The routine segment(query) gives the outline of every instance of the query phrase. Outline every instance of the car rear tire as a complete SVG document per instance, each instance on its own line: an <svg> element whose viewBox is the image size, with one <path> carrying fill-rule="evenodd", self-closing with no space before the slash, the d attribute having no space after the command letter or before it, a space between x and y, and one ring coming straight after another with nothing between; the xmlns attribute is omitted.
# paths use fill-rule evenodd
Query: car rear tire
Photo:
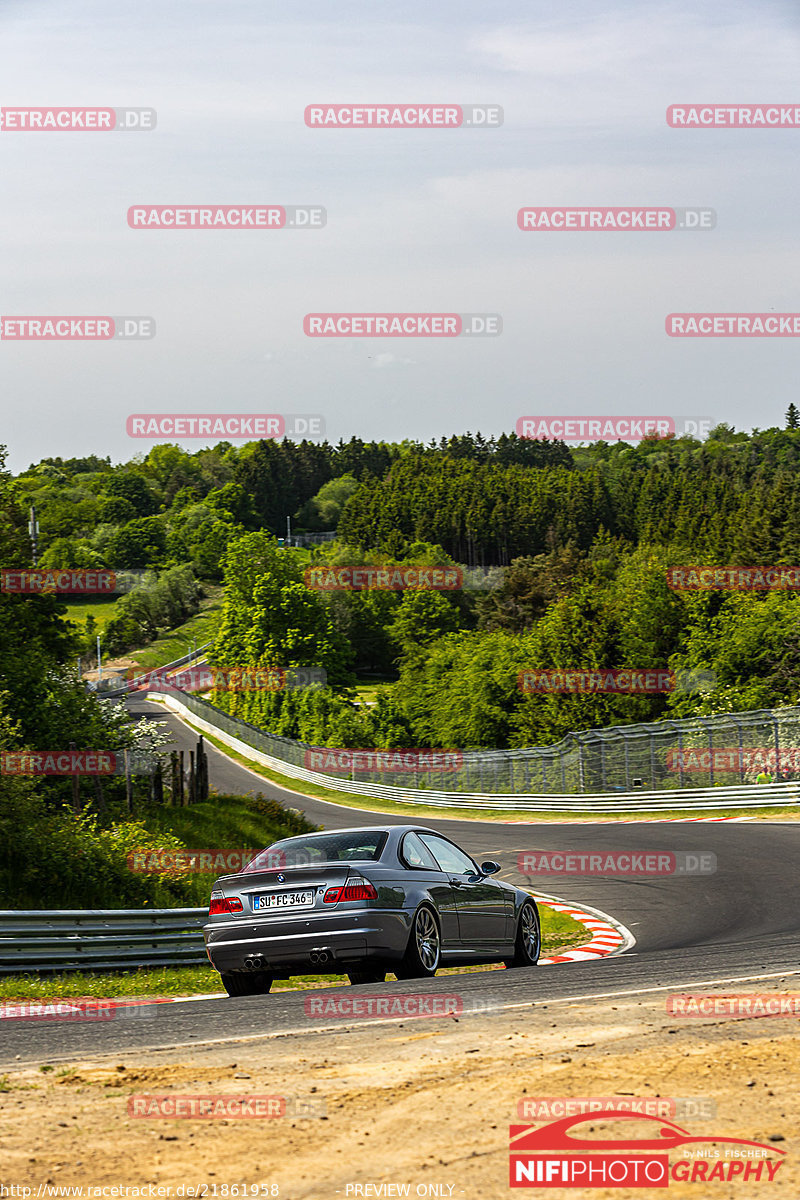
<svg viewBox="0 0 800 1200"><path fill-rule="evenodd" d="M351 985L355 985L375 983L383 983L386 979L386 972L377 970L348 971L348 978Z"/></svg>
<svg viewBox="0 0 800 1200"><path fill-rule="evenodd" d="M509 968L528 967L537 965L541 947L540 924L536 907L532 901L526 901L522 907L518 921L515 943L514 957L505 961L505 966Z"/></svg>
<svg viewBox="0 0 800 1200"><path fill-rule="evenodd" d="M271 974L264 972L251 972L247 973L235 973L221 974L221 981L228 995L232 997L262 994L266 994L270 991L274 978Z"/></svg>
<svg viewBox="0 0 800 1200"><path fill-rule="evenodd" d="M441 937L437 920L432 909L423 904L417 911L414 918L407 948L403 959L395 973L398 979L411 979L435 976L441 960Z"/></svg>

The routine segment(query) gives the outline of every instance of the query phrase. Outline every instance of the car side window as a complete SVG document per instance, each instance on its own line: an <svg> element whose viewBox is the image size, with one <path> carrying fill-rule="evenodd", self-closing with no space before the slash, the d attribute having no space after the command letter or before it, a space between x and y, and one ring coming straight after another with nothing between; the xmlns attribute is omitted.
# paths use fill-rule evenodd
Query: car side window
<svg viewBox="0 0 800 1200"><path fill-rule="evenodd" d="M442 838L432 834L420 833L419 838L434 855L442 870L456 874L474 874L479 873L476 865L470 857L453 844Z"/></svg>
<svg viewBox="0 0 800 1200"><path fill-rule="evenodd" d="M401 846L401 859L409 867L413 869L425 869L438 871L442 870L431 853L415 833L409 833L404 836Z"/></svg>

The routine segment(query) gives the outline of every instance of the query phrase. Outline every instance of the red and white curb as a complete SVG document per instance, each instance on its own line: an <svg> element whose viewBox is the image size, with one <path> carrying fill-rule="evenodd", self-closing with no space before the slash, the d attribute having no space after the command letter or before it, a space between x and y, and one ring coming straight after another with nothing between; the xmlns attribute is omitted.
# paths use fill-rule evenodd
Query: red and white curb
<svg viewBox="0 0 800 1200"><path fill-rule="evenodd" d="M635 937L628 928L600 910L585 905L577 906L541 893L532 893L537 902L555 911L567 914L584 926L592 935L591 940L578 948L538 960L541 965L551 965L569 962L588 961L608 956L621 954L631 949L636 943Z"/></svg>

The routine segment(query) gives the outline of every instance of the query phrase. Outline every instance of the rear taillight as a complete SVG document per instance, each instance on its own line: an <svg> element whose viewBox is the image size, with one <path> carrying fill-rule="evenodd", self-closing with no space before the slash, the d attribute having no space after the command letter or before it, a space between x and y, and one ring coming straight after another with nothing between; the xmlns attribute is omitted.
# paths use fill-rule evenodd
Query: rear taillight
<svg viewBox="0 0 800 1200"><path fill-rule="evenodd" d="M367 900L377 899L377 892L374 886L366 880L361 878L356 879L350 878L344 886L330 888L324 893L323 903L332 904L344 901Z"/></svg>
<svg viewBox="0 0 800 1200"><path fill-rule="evenodd" d="M241 900L237 898L227 898L220 895L212 895L209 908L209 916L235 913L243 912L243 905Z"/></svg>

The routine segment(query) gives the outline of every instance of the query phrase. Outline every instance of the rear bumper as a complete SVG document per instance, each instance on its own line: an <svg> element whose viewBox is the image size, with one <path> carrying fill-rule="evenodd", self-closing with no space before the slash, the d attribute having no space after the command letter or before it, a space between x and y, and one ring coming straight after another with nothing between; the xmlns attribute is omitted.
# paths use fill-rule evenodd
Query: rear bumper
<svg viewBox="0 0 800 1200"><path fill-rule="evenodd" d="M306 972L346 970L348 966L367 960L398 961L403 957L409 939L411 916L403 912L368 909L357 912L334 912L312 916L288 915L259 921L252 918L213 920L203 930L207 953L212 966L222 973L245 970L245 959L258 955L264 960L264 970L302 969ZM311 953L328 950L329 959L324 968L312 962Z"/></svg>

